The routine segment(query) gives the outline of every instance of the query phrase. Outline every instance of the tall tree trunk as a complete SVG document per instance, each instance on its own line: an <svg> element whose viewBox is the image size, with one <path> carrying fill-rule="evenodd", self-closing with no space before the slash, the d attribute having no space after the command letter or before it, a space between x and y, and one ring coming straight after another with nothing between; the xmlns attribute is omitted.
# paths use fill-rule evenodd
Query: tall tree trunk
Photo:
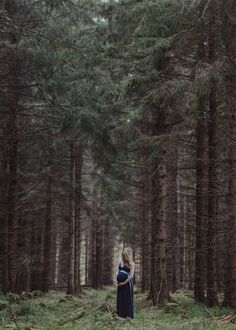
<svg viewBox="0 0 236 330"><path fill-rule="evenodd" d="M17 274L17 292L27 291L31 291L31 276L30 253L30 246L31 230L32 226L30 221L28 217L23 214L23 208L22 204L19 208L18 215L18 222L19 228L18 235L19 233L18 248L17 246L19 253L19 266Z"/></svg>
<svg viewBox="0 0 236 330"><path fill-rule="evenodd" d="M44 249L43 247L44 253L43 268L42 289L45 293L49 290L51 278L51 271L52 259L51 261L52 253L52 186L53 164L53 153L52 146L50 146L49 149L48 170L48 174L46 186L45 211L45 215L44 238Z"/></svg>
<svg viewBox="0 0 236 330"><path fill-rule="evenodd" d="M167 188L166 143L163 139L163 134L159 147L158 161L153 163L152 184L152 199L151 208L152 212L151 215L152 219L151 221L152 225L151 244L151 284L150 295L154 305L162 306L169 297L169 290L167 278L167 265L166 250L167 246L166 217ZM165 132L165 114L162 110L157 114L153 114L153 118L155 123L153 127L153 137Z"/></svg>
<svg viewBox="0 0 236 330"><path fill-rule="evenodd" d="M168 192L167 217L169 220L167 224L168 230L168 247L167 251L168 261L168 282L170 286L170 290L174 292L180 287L179 259L179 224L179 220L177 212L177 182L178 160L178 152L177 147L175 144L168 152L167 156L168 162L168 170L169 175L168 186Z"/></svg>
<svg viewBox="0 0 236 330"><path fill-rule="evenodd" d="M75 267L74 265L75 273L75 294L80 294L81 292L80 265L81 243L81 204L82 186L81 182L83 158L83 148L82 144L78 144L75 148L75 205L74 203L75 210Z"/></svg>
<svg viewBox="0 0 236 330"><path fill-rule="evenodd" d="M204 222L204 194L203 190L204 184L204 168L205 140L205 129L204 106L204 101L201 97L199 100L198 110L199 116L197 120L196 131L196 148L197 146L196 155L196 234L195 257L195 276L194 291L194 295L196 302L203 303L205 300L204 288L205 284L205 242L204 235L205 237Z"/></svg>
<svg viewBox="0 0 236 330"><path fill-rule="evenodd" d="M8 248L9 232L8 234L9 229L7 213L7 198L4 187L7 187L8 183L7 172L7 166L8 162L7 155L7 144L5 141L5 145L3 149L3 157L1 169L1 174L2 172L1 179L1 223L0 231L1 235L0 236L1 252L0 256L1 260L1 288L4 293L7 293L9 290L9 280L8 269L9 271L8 262Z"/></svg>
<svg viewBox="0 0 236 330"><path fill-rule="evenodd" d="M151 181L151 265L150 288L150 296L154 305L157 305L158 301L158 278L157 269L158 255L157 257L158 249L157 245L158 229L157 223L158 207L158 201L159 203L158 196L159 192L158 187L158 179L157 170L158 164L156 161L154 164L153 162L152 172L153 170Z"/></svg>
<svg viewBox="0 0 236 330"><path fill-rule="evenodd" d="M7 145L8 149L8 193L7 191L8 199L7 203L8 211L7 209L8 229L8 264L9 290L14 292L16 288L17 260L17 228L16 205L17 183L17 164L18 144L17 111L19 95L18 97L20 69L20 59L17 49L11 49L7 56L8 62L8 84L11 86L8 91L7 96L8 118L7 129L8 141ZM14 18L17 12L15 1L5 1L5 8L10 18ZM17 36L13 33L9 33L9 44L17 44L18 40Z"/></svg>
<svg viewBox="0 0 236 330"><path fill-rule="evenodd" d="M17 229L16 206L17 180L17 143L18 145L17 136L17 125L16 123L17 119L16 115L17 107L17 101L14 95L13 99L10 103L9 134L9 175L8 198L8 212L9 240L8 251L9 261L8 265L9 269L9 288L11 292L15 292L16 283L17 261Z"/></svg>
<svg viewBox="0 0 236 330"><path fill-rule="evenodd" d="M88 231L86 228L85 241L85 285L87 286L89 282L88 281L88 272L89 256L89 241L88 237L89 237Z"/></svg>
<svg viewBox="0 0 236 330"><path fill-rule="evenodd" d="M113 276L112 269L113 271L113 249L112 242L113 244L112 235L112 222L110 216L109 218L105 218L105 212L103 212L103 217L102 215L103 223L103 228L102 235L103 239L102 244L102 285L110 285L112 284Z"/></svg>
<svg viewBox="0 0 236 330"><path fill-rule="evenodd" d="M149 213L150 207L150 178L149 180L150 172L149 165L147 165L148 157L147 159L147 153L144 157L144 173L142 173L141 184L141 204L140 202L142 215L141 224L141 231L142 229L141 237L142 241L141 252L141 288L143 292L150 289L150 256L149 258L150 250L150 211Z"/></svg>
<svg viewBox="0 0 236 330"><path fill-rule="evenodd" d="M70 294L74 294L75 290L75 279L74 275L75 271L74 266L75 268L75 217L73 203L74 205L74 176L75 148L73 141L70 146L70 170L69 174L70 180L70 193L69 210L70 218L69 239L69 261L68 278L67 293Z"/></svg>
<svg viewBox="0 0 236 330"><path fill-rule="evenodd" d="M101 288L102 286L101 276L102 274L102 234L101 213L101 192L99 187L98 189L98 193L96 194L95 201L96 205L95 206L95 237L94 264L94 274L96 274L96 276L94 276L94 287L97 288Z"/></svg>
<svg viewBox="0 0 236 330"><path fill-rule="evenodd" d="M166 250L167 244L166 221L167 221L166 214L167 190L167 181L166 158L166 150L163 145L162 149L159 168L159 178L160 200L160 213L158 233L159 247L159 266L158 270L159 276L158 275L159 280L158 287L158 305L162 305L169 297L169 290L167 278L167 261Z"/></svg>
<svg viewBox="0 0 236 330"><path fill-rule="evenodd" d="M209 159L208 192L208 215L207 238L207 301L209 306L218 305L217 286L217 271L216 267L217 263L216 238L217 237L218 215L217 188L217 126L217 110L216 97L217 89L214 77L211 81L209 100L209 112L208 127ZM210 16L209 51L209 62L213 65L215 58L215 35L214 28L215 30L213 13L211 13Z"/></svg>
<svg viewBox="0 0 236 330"><path fill-rule="evenodd" d="M236 166L236 143L235 145L236 137L236 88L235 90L236 82L235 70L236 66L236 5L235 1L231 1L227 7L226 16L226 30L224 33L227 55L229 64L227 77L226 78L226 82L230 122L230 145L229 156L230 160L229 183L229 201L230 211L229 209L230 216L229 220L228 245L227 272L226 276L225 297L224 304L232 308L236 309L236 174L235 170Z"/></svg>

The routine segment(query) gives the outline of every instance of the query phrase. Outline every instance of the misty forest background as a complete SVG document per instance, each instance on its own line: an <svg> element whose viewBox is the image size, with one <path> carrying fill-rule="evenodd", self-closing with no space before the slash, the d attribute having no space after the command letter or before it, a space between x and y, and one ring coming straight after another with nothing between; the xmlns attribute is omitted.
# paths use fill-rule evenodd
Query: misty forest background
<svg viewBox="0 0 236 330"><path fill-rule="evenodd" d="M210 307L220 304L236 309L236 1L232 0L65 0L1 0L0 8L0 286L3 294L35 291L63 290L79 297L85 287L100 288L113 284L115 269L123 246L132 246L136 265L136 285L146 292L154 305L161 306L167 302L170 294L180 289L193 290L196 303L204 303Z"/></svg>

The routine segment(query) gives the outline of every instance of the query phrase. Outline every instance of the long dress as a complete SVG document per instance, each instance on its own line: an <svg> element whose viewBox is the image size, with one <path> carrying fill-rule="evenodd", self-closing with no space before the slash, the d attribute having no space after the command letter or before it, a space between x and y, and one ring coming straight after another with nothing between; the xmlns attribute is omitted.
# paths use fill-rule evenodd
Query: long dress
<svg viewBox="0 0 236 330"><path fill-rule="evenodd" d="M124 285L120 286L118 286L117 293L117 312L118 316L125 318L127 317L134 318L134 312L133 293L133 282L132 278L129 282ZM120 263L119 266L119 270L123 270L129 273L130 273L130 268L125 265L122 267Z"/></svg>

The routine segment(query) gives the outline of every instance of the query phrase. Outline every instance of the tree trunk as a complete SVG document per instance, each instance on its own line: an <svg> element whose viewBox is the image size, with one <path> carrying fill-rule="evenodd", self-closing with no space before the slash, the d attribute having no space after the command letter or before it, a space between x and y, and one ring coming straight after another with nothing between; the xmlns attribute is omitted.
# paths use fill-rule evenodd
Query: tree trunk
<svg viewBox="0 0 236 330"><path fill-rule="evenodd" d="M198 108L199 118L197 119L196 132L196 148L197 146L196 155L196 234L195 257L195 276L194 291L194 295L196 302L203 303L205 300L204 288L205 284L205 242L204 235L205 237L204 222L204 194L203 190L204 182L204 167L205 141L205 131L204 104L204 100L199 98L199 104Z"/></svg>
<svg viewBox="0 0 236 330"><path fill-rule="evenodd" d="M168 192L167 217L169 220L167 224L168 230L168 246L167 250L168 262L168 282L170 286L170 291L175 292L180 286L179 258L179 220L177 212L177 186L178 156L178 152L177 147L175 144L168 152L167 158L168 160L168 171L169 175L168 186Z"/></svg>
<svg viewBox="0 0 236 330"><path fill-rule="evenodd" d="M153 172L151 176L152 183L151 224L152 233L151 236L151 284L150 295L154 305L162 306L169 298L169 290L167 278L167 262L166 253L167 243L166 220L167 185L166 155L166 141L163 141L163 134L159 143L158 160L153 163ZM165 114L163 111L159 110L161 112L153 114L154 122L152 135L155 136L165 132Z"/></svg>
<svg viewBox="0 0 236 330"><path fill-rule="evenodd" d="M227 54L229 66L226 81L228 103L230 118L230 144L229 155L230 161L229 184L229 201L230 211L229 209L230 216L229 220L228 245L227 272L226 276L225 297L224 304L232 308L236 309L236 175L235 171L236 165L236 147L235 143L236 139L236 88L235 90L236 81L235 71L236 63L236 5L235 1L232 1L227 8L226 17L226 30L224 33Z"/></svg>
<svg viewBox="0 0 236 330"><path fill-rule="evenodd" d="M81 199L82 191L81 178L82 174L83 154L83 148L82 144L80 144L75 147L75 205L74 203L75 211L75 267L74 265L75 272L75 294L78 295L81 293L81 289L80 268L80 264L81 242Z"/></svg>
<svg viewBox="0 0 236 330"><path fill-rule="evenodd" d="M112 278L113 260L113 256L112 258L113 253L113 249L112 242L113 244L112 235L112 222L110 218L105 218L106 216L104 211L103 213L103 228L102 235L103 239L102 246L102 285L112 285L113 277Z"/></svg>
<svg viewBox="0 0 236 330"><path fill-rule="evenodd" d="M151 187L151 265L150 288L150 296L154 305L157 305L158 301L158 278L157 269L158 255L157 257L158 249L157 245L158 229L157 223L158 209L158 197L159 192L158 187L158 181L157 168L158 164L156 161L153 165L152 169L153 173L152 172Z"/></svg>
<svg viewBox="0 0 236 330"><path fill-rule="evenodd" d="M150 211L149 213L150 207L150 178L149 180L150 170L147 164L148 159L146 154L144 160L144 172L141 179L142 180L141 189L141 204L142 220L141 225L142 231L141 235L142 239L141 254L141 286L142 292L150 289L150 255Z"/></svg>
<svg viewBox="0 0 236 330"><path fill-rule="evenodd" d="M1 193L1 225L0 230L1 234L0 238L1 250L0 258L1 256L1 288L4 293L7 293L9 290L9 280L8 269L9 271L8 262L8 254L9 256L8 250L9 228L7 214L7 197L5 191L5 186L6 188L8 184L7 173L7 162L8 164L6 145L7 147L6 141L3 150L3 157L1 169L2 173L1 178L1 188L2 186Z"/></svg>
<svg viewBox="0 0 236 330"><path fill-rule="evenodd" d="M158 279L159 277L158 286L158 305L163 305L166 300L169 299L169 289L167 279L167 263L166 248L167 244L166 221L167 221L166 214L167 188L167 182L166 159L166 151L163 147L161 154L160 164L159 171L159 178L160 200L160 213L158 233L159 245L159 266L158 270L159 274Z"/></svg>
<svg viewBox="0 0 236 330"><path fill-rule="evenodd" d="M8 71L9 75L7 80L10 87L7 94L8 119L7 126L7 134L8 142L7 140L8 156L8 190L7 194L8 198L7 202L8 240L8 265L9 291L14 292L16 288L17 260L17 227L16 206L17 184L17 172L18 144L17 111L19 95L18 94L20 70L20 61L18 51L17 49L11 49L7 56L8 62ZM10 17L14 18L17 12L15 1L5 1L5 9ZM15 44L19 41L14 33L9 33L9 44Z"/></svg>
<svg viewBox="0 0 236 330"><path fill-rule="evenodd" d="M70 198L69 205L70 222L69 237L69 261L68 278L67 293L70 294L74 294L75 292L75 276L74 278L75 270L75 221L74 206L73 208L74 198L74 176L75 148L73 141L70 146L70 170L69 174L70 180Z"/></svg>
<svg viewBox="0 0 236 330"><path fill-rule="evenodd" d="M218 304L217 289L217 271L216 267L217 263L216 238L217 237L218 215L217 188L217 126L217 111L216 96L217 90L216 83L214 79L212 79L211 82L209 100L209 117L208 122L209 164L208 172L209 170L208 181L208 215L207 238L207 302L210 307ZM209 61L212 65L215 59L215 45L214 18L211 12L210 17L209 49Z"/></svg>
<svg viewBox="0 0 236 330"><path fill-rule="evenodd" d="M48 163L48 168L46 188L45 209L45 215L44 238L44 253L43 268L42 289L45 293L49 290L51 278L52 251L52 195L52 186L53 164L53 153L52 146L48 147L50 148L48 158L49 156Z"/></svg>

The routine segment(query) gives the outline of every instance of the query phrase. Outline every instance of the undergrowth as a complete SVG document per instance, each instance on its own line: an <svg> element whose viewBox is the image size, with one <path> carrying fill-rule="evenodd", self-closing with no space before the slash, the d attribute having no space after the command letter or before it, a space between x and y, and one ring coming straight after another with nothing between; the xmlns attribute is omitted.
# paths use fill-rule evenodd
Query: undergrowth
<svg viewBox="0 0 236 330"><path fill-rule="evenodd" d="M34 297L30 299L22 299L20 296L11 294L4 296L0 296L0 329L42 330L68 330L81 329L85 330L126 329L140 329L150 330L154 329L165 330L206 330L220 329L229 330L236 329L235 319L230 317L233 313L232 310L224 308L207 308L203 305L195 304L191 292L183 290L172 295L169 303L163 308L159 310L151 306L150 302L147 301L145 294L135 291L135 320L117 318L115 311L116 288L107 288L104 290L96 290L90 289L85 291L81 297L73 297L60 292L51 292L40 297Z"/></svg>

